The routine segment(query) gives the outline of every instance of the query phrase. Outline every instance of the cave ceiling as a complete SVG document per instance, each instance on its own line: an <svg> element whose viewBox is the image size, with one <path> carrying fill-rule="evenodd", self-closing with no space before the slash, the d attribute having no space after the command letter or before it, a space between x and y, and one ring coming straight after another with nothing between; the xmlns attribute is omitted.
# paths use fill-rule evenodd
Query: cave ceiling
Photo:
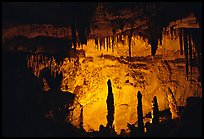
<svg viewBox="0 0 204 139"><path fill-rule="evenodd" d="M173 26L180 27L183 25L175 25L175 21L179 21L188 16L193 14L193 21L199 22L200 26L202 23L201 16L201 4L197 2L158 2L91 2L52 2L48 3L44 2L41 3L37 2L32 2L28 3L24 2L14 3L7 3L2 4L2 22L5 29L8 25L23 24L53 24L57 26L61 26L68 27L74 24L79 28L80 27L84 28L91 27L91 37L104 37L109 36L115 34L123 33L127 33L132 29L136 33L143 32L154 29L159 31L161 28L169 26L171 24ZM199 28L194 24L192 24L192 18L183 23L185 27L194 28Z"/></svg>

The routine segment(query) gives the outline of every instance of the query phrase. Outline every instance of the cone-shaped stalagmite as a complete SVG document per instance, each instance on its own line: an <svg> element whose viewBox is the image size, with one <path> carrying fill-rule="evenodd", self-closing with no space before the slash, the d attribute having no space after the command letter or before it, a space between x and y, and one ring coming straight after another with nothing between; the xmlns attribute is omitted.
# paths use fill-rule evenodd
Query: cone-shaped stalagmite
<svg viewBox="0 0 204 139"><path fill-rule="evenodd" d="M159 112L157 100L156 96L154 96L154 98L152 102L153 103L152 116L152 122L153 126L157 126L159 123Z"/></svg>
<svg viewBox="0 0 204 139"><path fill-rule="evenodd" d="M106 116L107 120L107 126L108 128L112 128L113 127L112 123L113 125L114 117L114 100L113 96L111 83L110 78L107 83L108 85L108 96L106 101L107 105L108 115Z"/></svg>
<svg viewBox="0 0 204 139"><path fill-rule="evenodd" d="M144 134L144 127L143 118L142 103L142 95L139 90L137 95L138 101L137 111L138 115L138 126L139 134L142 135Z"/></svg>

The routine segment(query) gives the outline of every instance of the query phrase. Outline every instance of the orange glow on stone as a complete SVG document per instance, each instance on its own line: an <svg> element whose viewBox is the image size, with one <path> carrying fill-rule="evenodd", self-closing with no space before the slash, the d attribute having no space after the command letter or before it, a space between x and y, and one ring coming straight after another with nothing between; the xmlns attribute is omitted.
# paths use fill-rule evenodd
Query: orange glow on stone
<svg viewBox="0 0 204 139"><path fill-rule="evenodd" d="M130 63L126 57L128 54L128 46L127 37L123 35L124 44L118 42L118 46L114 45L114 52L109 47L108 52L106 48L102 47L100 51L95 45L94 40L89 40L87 45L83 47L86 55L85 57L78 53L77 56L72 53L70 62L68 58L66 58L58 65L53 56L49 59L43 56L41 57L43 62L37 64L39 57L33 55L28 58L27 64L29 68L32 68L35 75L39 76L41 70L46 67L50 67L53 77L58 72L62 72L63 78L61 85L61 89L64 93L69 92L76 94L77 98L77 102L71 107L75 109L71 117L67 118L76 126L79 127L79 120L81 108L83 108L83 128L88 132L93 130L98 131L100 125L106 126L107 122L106 118L107 114L106 98L108 93L107 80L111 79L114 98L114 104L115 110L113 126L117 133L119 134L122 128L128 133L127 123L133 124L137 124L137 92L140 91L143 96L143 114L144 116L152 110L151 103L153 96L157 96L159 107L161 111L169 108L169 101L164 92L168 92L167 86L174 89L174 93L177 94L176 99L182 94L182 86L178 83L174 83L169 80L169 78L176 80L178 82L182 82L182 85L192 89L187 95L183 97L183 101L178 101L178 106L185 106L184 99L192 93L189 93L197 88L195 84L189 84L185 77L185 70L180 70L179 66L185 67L183 62L177 64L169 62L172 60L181 59L185 58L180 54L178 37L176 40L170 40L167 35L163 37L163 45L158 47L156 56L152 59L150 47L143 41L141 37L133 36L132 39L132 46L138 49L132 49L132 53L133 61ZM171 76L169 72L168 65L173 70ZM144 124L151 119L145 118L144 117ZM169 61L167 66L164 61ZM78 52L81 48L77 48Z"/></svg>

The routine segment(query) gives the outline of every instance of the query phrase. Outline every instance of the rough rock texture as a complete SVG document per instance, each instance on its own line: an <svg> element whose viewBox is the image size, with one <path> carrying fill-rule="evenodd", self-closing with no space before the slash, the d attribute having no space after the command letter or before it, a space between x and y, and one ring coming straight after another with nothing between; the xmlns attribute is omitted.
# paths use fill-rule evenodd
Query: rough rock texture
<svg viewBox="0 0 204 139"><path fill-rule="evenodd" d="M80 65L76 75L74 87L72 90L76 90L73 92L78 96L78 100L83 107L83 126L86 131L98 130L101 123L104 127L107 123L106 118L107 112L106 103L106 99L108 92L108 88L106 82L110 79L112 83L114 97L115 115L114 122L113 124L117 132L119 133L121 129L127 129L127 123L137 123L137 113L136 109L137 105L137 101L136 92L141 91L143 98L142 97L143 105L143 115L145 115L151 111L151 102L154 96L157 96L158 103L160 112L161 111L169 108L169 103L167 95L168 91L168 88L170 88L174 96L178 106L184 106L186 98L190 96L202 96L201 89L201 83L197 81L198 73L196 66L190 80L186 80L184 58L179 53L179 49L178 40L174 41L174 48L165 52L162 48L158 50L159 52L163 51L163 54L156 55L153 59L146 50L146 56L134 57L131 63L128 62L127 58L119 57L119 53L121 53L120 48L116 48L116 53L108 52L104 49L96 51L94 42L90 40L84 49L86 53L86 57L78 61L83 61Z"/></svg>

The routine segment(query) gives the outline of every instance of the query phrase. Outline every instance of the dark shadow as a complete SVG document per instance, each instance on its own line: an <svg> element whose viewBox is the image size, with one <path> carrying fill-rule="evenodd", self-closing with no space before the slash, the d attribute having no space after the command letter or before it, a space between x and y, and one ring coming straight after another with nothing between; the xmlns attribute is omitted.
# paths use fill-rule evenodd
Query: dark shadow
<svg viewBox="0 0 204 139"><path fill-rule="evenodd" d="M107 106L108 114L106 118L107 118L107 127L109 128L113 128L113 124L112 126L114 119L114 100L113 96L111 83L110 78L107 83L108 85L108 92L107 101L106 99Z"/></svg>
<svg viewBox="0 0 204 139"><path fill-rule="evenodd" d="M144 127L143 118L142 103L142 95L139 90L137 95L138 101L137 111L138 115L138 135L140 136L144 136Z"/></svg>

